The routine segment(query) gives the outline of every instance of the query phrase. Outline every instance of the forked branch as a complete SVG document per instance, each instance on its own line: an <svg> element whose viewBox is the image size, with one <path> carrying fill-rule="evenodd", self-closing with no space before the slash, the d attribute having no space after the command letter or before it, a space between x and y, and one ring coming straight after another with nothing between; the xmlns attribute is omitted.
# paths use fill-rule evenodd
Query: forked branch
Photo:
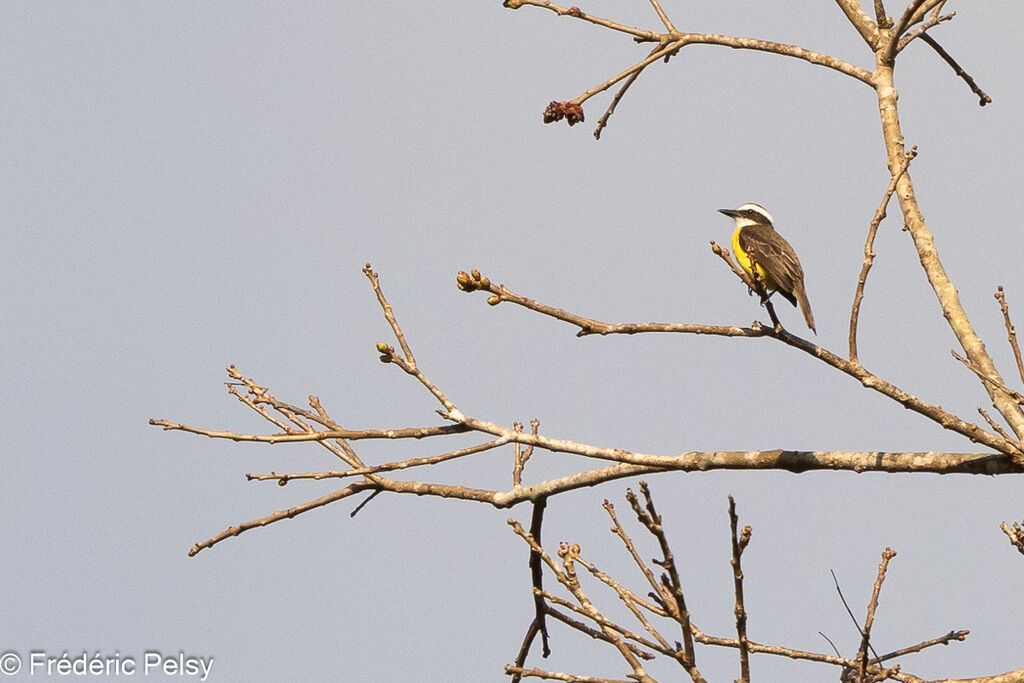
<svg viewBox="0 0 1024 683"><path fill-rule="evenodd" d="M466 292L485 291L491 294L487 301L491 305L509 302L578 327L577 336L618 334L667 333L698 334L737 337L770 337L797 349L860 381L865 387L878 392L908 408L925 416L946 428L1015 458L1020 466L1024 466L1024 450L1016 442L1007 439L997 433L990 432L947 411L939 405L923 401L869 371L858 362L847 360L823 347L796 336L776 324L769 326L757 324L749 328L682 323L608 323L574 314L521 295L477 272L472 273L460 272L457 279L459 288ZM734 272L750 286L755 285L730 261ZM713 246L717 253L725 252L717 245Z"/></svg>
<svg viewBox="0 0 1024 683"><path fill-rule="evenodd" d="M404 346L402 353L381 342L377 347L383 362L395 365L425 388L440 405L445 424L385 429L349 429L336 422L316 396L310 396L308 409L279 400L268 390L230 365L228 393L276 427L276 433L256 434L202 428L160 419L149 421L156 427L224 440L278 444L314 443L326 449L348 468L305 472L246 473L251 481L274 481L282 486L297 480L352 479L358 480L328 495L229 528L193 547L192 554L243 532L302 514L362 492L425 495L479 502L504 508L624 478L670 471L705 471L713 469L777 469L799 473L813 470L886 471L991 474L1024 472L1020 464L1007 454L989 453L794 451L790 450L686 452L672 455L652 454L555 438L539 433L539 421L532 421L530 432L515 424L509 427L465 414L411 361L411 347L389 305L386 309L379 279L374 272L370 281L389 323ZM633 333L644 331L718 333L736 336L769 336L809 351L812 355L839 366L882 391L897 391L858 367L782 330L649 323L642 325L612 325L549 307L513 293L476 272L459 276L460 288L492 292L489 302L509 301L577 325L590 334ZM384 476L387 472L428 468L460 458L477 456L512 443L510 465L514 487L485 489L453 483L397 480ZM425 457L407 458L369 465L362 461L354 445L367 440L395 441L450 438L473 432L487 440ZM584 463L575 474L533 483L522 483L528 459L540 452L568 454L607 463L589 470ZM971 433L971 427L979 430L977 440L995 443L985 431L947 419L952 428ZM900 400L926 414L933 409L912 396L899 394ZM672 595L682 607L681 593Z"/></svg>
<svg viewBox="0 0 1024 683"><path fill-rule="evenodd" d="M648 673L637 666L640 660L659 656L675 660L692 681L705 681L696 666L692 643L737 649L741 658L741 680L750 680L749 656L768 655L832 665L856 675L859 681L891 679L912 683L924 682L898 667L886 668L881 664L886 660L922 651L935 645L963 641L969 632L960 630L870 659L867 655L869 635L878 605L878 597L888 561L896 554L887 549L875 583L860 651L852 658L753 642L746 638L746 610L743 599L744 576L739 560L751 537L750 526L739 529L734 499L730 496L729 523L732 542L731 565L735 585L738 638L730 639L706 635L692 622L692 615L686 613L685 622L673 596L664 590L664 581L675 581L664 576L661 584L653 579L659 567L672 574L672 552L666 537L664 521L655 509L652 495L646 483L640 482L645 503L641 504L637 496L628 489L626 496L641 526L654 536L661 547L662 558L644 562L637 543L618 519L612 504L605 500L604 507L613 520L612 532L621 539L627 552L640 568L654 604L639 597L640 591L597 569L596 563L583 557L581 545L563 541L559 546L560 563L512 518L508 522L514 532L524 540L570 595L568 599L534 588L534 595L546 601L548 614L559 614L558 621L576 632L619 649L633 670L632 679L650 680ZM555 673L536 668L526 668L526 660L520 656L514 666L505 667L509 675L566 680L602 680L579 673ZM641 629L608 616L608 608L595 596L600 588L608 589L627 609ZM690 646L672 645L664 632L665 624L684 627L692 634ZM1011 673L971 680L976 683L1016 680ZM594 590L585 587L577 566L586 567L596 586ZM574 616L570 617L559 610L568 610Z"/></svg>

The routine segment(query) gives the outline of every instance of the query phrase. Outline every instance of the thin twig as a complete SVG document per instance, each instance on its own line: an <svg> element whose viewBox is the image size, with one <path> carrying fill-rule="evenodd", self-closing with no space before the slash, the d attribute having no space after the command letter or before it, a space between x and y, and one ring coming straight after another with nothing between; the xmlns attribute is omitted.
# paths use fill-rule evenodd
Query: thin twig
<svg viewBox="0 0 1024 683"><path fill-rule="evenodd" d="M919 26L908 32L900 39L896 51L901 52L908 45L923 34L940 23L952 20L956 15L955 11L944 15L934 14L926 21Z"/></svg>
<svg viewBox="0 0 1024 683"><path fill-rule="evenodd" d="M594 639L610 642L601 630L594 629L551 606L556 605L569 610L604 627L611 628L633 643L626 643L635 655L645 660L652 660L657 657L651 652L647 652L641 648L645 647L669 657L674 657L676 653L672 649L633 632L620 625L609 620L601 614L593 615L588 613L582 608L566 600L547 592L543 592L541 597L550 604L546 608L546 613L553 618Z"/></svg>
<svg viewBox="0 0 1024 683"><path fill-rule="evenodd" d="M518 440L514 442L513 451L513 486L521 486L522 463L521 459L522 443ZM517 433L522 433L523 424L519 422L513 422L513 430Z"/></svg>
<svg viewBox="0 0 1024 683"><path fill-rule="evenodd" d="M860 626L842 591L834 570L829 570L834 581L835 587L842 603L847 612L860 634L863 635L863 631Z"/></svg>
<svg viewBox="0 0 1024 683"><path fill-rule="evenodd" d="M882 63L891 64L897 53L899 40L910 26L924 16L920 13L927 10L924 6L928 3L932 5L943 0L911 0L904 12L889 35L889 39L880 56Z"/></svg>
<svg viewBox="0 0 1024 683"><path fill-rule="evenodd" d="M842 656L839 650L831 639L821 631L818 631L818 634L828 642L837 656Z"/></svg>
<svg viewBox="0 0 1024 683"><path fill-rule="evenodd" d="M978 411L994 431L1007 439L1011 439L1010 435L999 425L991 418L987 411L980 407L978 407Z"/></svg>
<svg viewBox="0 0 1024 683"><path fill-rule="evenodd" d="M541 635L542 647L542 657L546 658L551 655L546 618L548 611L544 597L543 582L543 570L540 556L531 549L528 564L530 570L534 596L534 605L535 613L515 659L515 667L523 667L536 635ZM534 503L531 518L530 535L540 541L542 532L543 516L547 501L547 497L541 497ZM522 676L519 672L512 676L512 683L518 683Z"/></svg>
<svg viewBox="0 0 1024 683"><path fill-rule="evenodd" d="M974 373L980 379L987 384L1005 393L1012 398L1019 404L1024 404L1024 394L1009 388L1002 382L984 373L977 368L966 358L958 354L955 350L951 350L951 355L957 360Z"/></svg>
<svg viewBox="0 0 1024 683"><path fill-rule="evenodd" d="M646 41L656 41L660 38L658 33L646 31L622 24L587 13L585 13L574 7L563 7L546 0L505 0L504 6L511 9L518 9L524 5L528 5L550 10L561 16L569 16L613 30L631 35L635 38Z"/></svg>
<svg viewBox="0 0 1024 683"><path fill-rule="evenodd" d="M670 33L676 31L674 26L660 5L659 0L650 0L651 4L665 27Z"/></svg>
<svg viewBox="0 0 1024 683"><path fill-rule="evenodd" d="M617 91L607 109L598 121L597 125L593 134L596 140L600 140L601 134L616 109L618 104L628 90L644 70L640 69L631 74ZM651 54L658 50L656 47Z"/></svg>
<svg viewBox="0 0 1024 683"><path fill-rule="evenodd" d="M999 285L997 288L997 292L994 296L999 303L1004 322L1008 336L1008 341L1014 354L1017 365L1018 373L1023 383L1024 381L1024 361L1022 361L1022 356L1015 329L1009 314L1008 307L1003 286Z"/></svg>
<svg viewBox="0 0 1024 683"><path fill-rule="evenodd" d="M659 644L659 651L672 653L673 658L679 660L682 665L687 666L686 662L682 661L683 653L673 651L669 643L652 624L640 609L642 607L655 614L661 615L659 611L651 609L652 606L605 572L600 571L594 564L580 557L576 561L590 572L590 574L613 590L625 606L643 627ZM692 680L703 682L703 678L693 675L688 667ZM625 629L616 628L615 630L625 634Z"/></svg>
<svg viewBox="0 0 1024 683"><path fill-rule="evenodd" d="M265 474L246 473L246 479L252 481L277 481L282 487L290 481L303 479L318 480L330 478L345 478L353 476L362 476L383 472L401 470L417 467L434 465L451 460L487 451L505 444L509 441L504 438L497 438L492 441L434 456L419 458L411 458L403 461L386 463L380 465L347 470L289 473L273 472Z"/></svg>
<svg viewBox="0 0 1024 683"><path fill-rule="evenodd" d="M650 489L646 481L640 480L639 485L645 499L646 515L641 511L635 496L627 489L627 497L639 520L657 540L662 554L662 559L654 562L664 569L667 575L662 576L662 590L655 590L670 608L670 615L680 624L683 641L685 661L684 666L692 677L700 672L696 669L692 626L674 556L667 539L661 517L656 511Z"/></svg>
<svg viewBox="0 0 1024 683"><path fill-rule="evenodd" d="M534 447L528 444L525 449L521 448L521 442L516 442L514 452L513 484L514 488L522 485L522 473L526 463L532 455ZM536 436L538 432L540 421L534 418L531 422L531 433ZM523 425L520 423L514 423L513 428L518 433L522 432Z"/></svg>
<svg viewBox="0 0 1024 683"><path fill-rule="evenodd" d="M923 415L952 431L962 434L972 441L981 443L1002 453L1020 458L1019 466L1024 467L1021 447L997 434L985 430L975 424L967 422L938 405L925 402L870 372L858 362L849 361L816 344L795 335L782 328L770 328L760 325L749 328L677 323L635 323L613 324L579 316L561 309L555 308L513 292L503 285L496 285L483 275L474 280L464 272L459 273L459 287L465 291L488 290L492 295L487 302L493 305L506 301L561 320L579 328L577 336L596 334L680 333L749 337L770 337L800 350L856 379L865 387L883 394L907 408ZM716 244L712 248L717 253L726 251ZM458 420L467 424L476 424L467 420Z"/></svg>
<svg viewBox="0 0 1024 683"><path fill-rule="evenodd" d="M339 439L353 440L376 439L398 440L405 439L419 439L463 433L470 431L465 425L457 424L384 430L375 429L359 430L350 430L344 429L301 432L290 431L277 434L259 434L239 433L228 431L212 430L156 419L150 419L149 424L168 430L182 431L215 439L223 439L238 442L255 442L273 444L295 442L306 442Z"/></svg>
<svg viewBox="0 0 1024 683"><path fill-rule="evenodd" d="M733 497L728 495L732 552L731 561L733 572L735 599L735 616L739 647L741 674L740 681L750 682L749 647L746 630L747 614L745 609L743 591L743 574L741 564L741 557L751 538L751 526L745 526L741 532L737 534L738 520Z"/></svg>
<svg viewBox="0 0 1024 683"><path fill-rule="evenodd" d="M917 155L917 149L915 145L910 151L905 153L899 168L892 171L890 182L878 207L872 219L869 229L864 250L865 258L858 280L851 312L849 331L849 357L852 362L858 362L857 343L857 333L859 314L867 276L872 266L875 255L873 245L878 228L886 216L888 204L899 180L907 170L911 161Z"/></svg>
<svg viewBox="0 0 1024 683"><path fill-rule="evenodd" d="M874 620L882 584L885 578L886 570L890 560L896 556L896 552L887 547L883 552L871 598L868 605L866 618L862 633L861 644L857 654L857 659L859 663L859 672L860 680L864 682L867 671L868 659L868 648L870 640L870 633Z"/></svg>
<svg viewBox="0 0 1024 683"><path fill-rule="evenodd" d="M562 561L560 566L515 519L509 518L508 523L516 534L525 540L554 574L559 582L572 594L583 609L590 615L599 616L600 612L581 588L574 566L579 554L579 546L564 542L560 544L559 556ZM601 630L608 640L616 649L633 671L633 676L639 683L654 683L647 674L638 658L631 650L631 644L624 642L618 633L612 628L602 625Z"/></svg>
<svg viewBox="0 0 1024 683"><path fill-rule="evenodd" d="M456 407L440 389L430 381L415 363L395 354L393 348L380 342L376 348L381 352L380 361L398 366L407 374L413 377L431 393L435 398L444 407L443 411L436 411L443 416L457 422L461 414ZM401 334L396 321L393 326L398 330L395 334ZM400 343L405 344L403 335Z"/></svg>
<svg viewBox="0 0 1024 683"><path fill-rule="evenodd" d="M592 97L609 89L616 84L627 79L641 72L649 65L659 60L676 54L686 43L678 40L666 45L662 42L646 57L628 68L571 100L571 104L581 105Z"/></svg>
<svg viewBox="0 0 1024 683"><path fill-rule="evenodd" d="M830 572L834 581L836 590L842 603L859 634L863 637L864 632L857 619L845 598L833 569ZM873 655L878 655L874 652L869 643L869 647Z"/></svg>
<svg viewBox="0 0 1024 683"><path fill-rule="evenodd" d="M349 513L349 517L353 518L373 500L383 491L380 489L375 489Z"/></svg>
<svg viewBox="0 0 1024 683"><path fill-rule="evenodd" d="M310 401L314 408L313 412L281 402L272 395L266 387L259 386L251 379L241 374L234 365L229 365L227 369L229 377L248 389L248 396L239 392L234 384L228 383L229 392L280 429L289 434L301 433L310 434L316 433L310 423L317 423L331 430L341 430L340 425L321 416L325 413L317 401ZM347 441L341 437L330 440L317 440L319 444L351 467L364 467L363 463ZM291 422L301 427L302 432L297 432L267 411L263 404L268 405L283 415Z"/></svg>
<svg viewBox="0 0 1024 683"><path fill-rule="evenodd" d="M561 16L569 16L633 36L637 42L651 42L673 45L668 51L673 53L690 44L719 45L739 49L763 51L799 59L838 71L870 85L874 82L871 72L853 64L832 56L804 49L798 46L755 39L708 33L684 33L672 30L662 33L642 30L583 12L575 7L565 7L546 0L505 0L505 6L516 9L524 5L531 5L549 10ZM602 84L585 95L572 101L580 103L596 93L607 89L623 78L646 65L641 63ZM659 54L658 59L665 55Z"/></svg>
<svg viewBox="0 0 1024 683"><path fill-rule="evenodd" d="M635 564L644 575L649 585L657 595L658 600L668 608L668 613L673 614L672 603L666 596L660 593L662 589L653 572L648 566L637 550L632 540L624 529L617 516L614 505L605 498L602 505L612 521L613 525L610 531L619 537ZM630 489L627 489L627 498L631 503L635 501L635 497Z"/></svg>
<svg viewBox="0 0 1024 683"><path fill-rule="evenodd" d="M210 547L229 537L237 536L242 533L251 529L264 526L285 519L290 519L298 515L366 490L374 488L374 484L367 482L355 482L346 487L311 501L284 510L278 511L270 515L229 528L205 541L196 543L188 553L190 557L195 555L202 550Z"/></svg>
<svg viewBox="0 0 1024 683"><path fill-rule="evenodd" d="M893 659L918 652L930 647L937 645L945 645L953 641L963 642L970 633L967 629L958 631L952 631L942 636L878 656L871 660L870 664L876 664Z"/></svg>
<svg viewBox="0 0 1024 683"><path fill-rule="evenodd" d="M992 102L992 98L980 88L974 80L939 43L927 33L922 33L919 38L927 43L954 71L956 75L960 77L966 83L973 93L979 97L979 106L985 106Z"/></svg>
<svg viewBox="0 0 1024 683"><path fill-rule="evenodd" d="M379 278L377 273L372 270L371 264L366 263L363 272L369 280L373 289L382 308L386 319L390 326L403 351L405 360L415 368L416 362L411 350L407 343L403 333L396 320L392 309L385 297L379 284Z"/></svg>
<svg viewBox="0 0 1024 683"><path fill-rule="evenodd" d="M546 671L535 668L527 669L510 665L505 667L505 673L511 675L522 676L560 681L564 683L635 683L634 681L630 681L619 679L613 679L555 672Z"/></svg>

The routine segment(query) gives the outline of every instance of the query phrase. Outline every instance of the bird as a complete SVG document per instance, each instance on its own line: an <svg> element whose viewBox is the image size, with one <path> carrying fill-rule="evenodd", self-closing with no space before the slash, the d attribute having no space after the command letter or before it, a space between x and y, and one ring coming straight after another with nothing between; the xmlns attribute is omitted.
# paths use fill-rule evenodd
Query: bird
<svg viewBox="0 0 1024 683"><path fill-rule="evenodd" d="M733 219L735 224L735 230L732 236L732 248L741 267L752 278L759 279L764 285L770 296L772 292L777 292L794 306L799 306L808 327L816 334L814 318L804 285L804 273L796 253L788 242L776 232L771 214L763 207L754 203L746 203L735 209L720 209L719 212Z"/></svg>

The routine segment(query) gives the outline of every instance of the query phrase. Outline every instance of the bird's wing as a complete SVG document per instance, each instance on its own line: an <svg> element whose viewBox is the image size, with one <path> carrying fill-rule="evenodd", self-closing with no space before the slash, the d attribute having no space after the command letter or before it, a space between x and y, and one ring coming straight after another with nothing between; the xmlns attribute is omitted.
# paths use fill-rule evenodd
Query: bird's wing
<svg viewBox="0 0 1024 683"><path fill-rule="evenodd" d="M758 263L775 282L779 290L790 299L797 283L803 280L803 269L794 251L787 241L769 226L756 225L743 228L739 236L740 245L756 263Z"/></svg>

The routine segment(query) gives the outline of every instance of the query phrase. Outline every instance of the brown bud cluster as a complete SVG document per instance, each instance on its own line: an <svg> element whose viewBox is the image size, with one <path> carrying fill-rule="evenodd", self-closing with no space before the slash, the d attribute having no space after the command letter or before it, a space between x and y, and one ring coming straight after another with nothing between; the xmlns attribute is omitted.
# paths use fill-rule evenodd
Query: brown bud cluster
<svg viewBox="0 0 1024 683"><path fill-rule="evenodd" d="M552 101L544 111L543 119L544 123L550 123L559 121L564 118L570 126L584 121L584 113L582 107L578 103L568 102L560 102Z"/></svg>

